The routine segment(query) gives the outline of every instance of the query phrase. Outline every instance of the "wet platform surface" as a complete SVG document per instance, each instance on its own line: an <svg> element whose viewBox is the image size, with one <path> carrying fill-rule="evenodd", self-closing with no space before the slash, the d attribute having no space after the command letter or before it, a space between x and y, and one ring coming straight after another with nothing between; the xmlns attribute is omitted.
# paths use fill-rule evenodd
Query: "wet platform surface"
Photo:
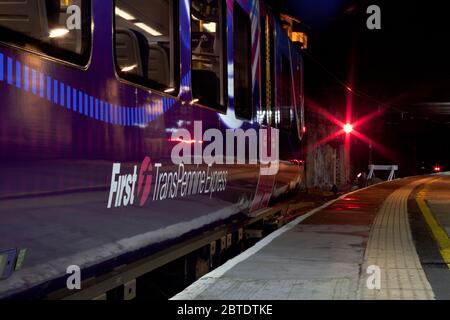
<svg viewBox="0 0 450 320"><path fill-rule="evenodd" d="M448 231L450 227L449 211L450 195L450 176L440 175L402 179L378 185L346 195L297 219L270 235L242 254L202 278L172 299L192 300L229 299L233 300L348 299L450 299L450 271Z"/></svg>

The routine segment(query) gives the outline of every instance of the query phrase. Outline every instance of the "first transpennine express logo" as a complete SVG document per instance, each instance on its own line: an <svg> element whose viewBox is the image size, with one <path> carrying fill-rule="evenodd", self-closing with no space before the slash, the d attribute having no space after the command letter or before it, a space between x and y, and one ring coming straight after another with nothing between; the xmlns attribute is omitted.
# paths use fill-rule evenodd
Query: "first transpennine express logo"
<svg viewBox="0 0 450 320"><path fill-rule="evenodd" d="M139 204L141 207L145 205L150 195L152 182L152 165L150 157L146 157L142 163L139 170L139 177L137 174L138 167L134 166L133 174L120 174L121 170L121 164L117 163L113 164L111 183L108 204L107 208L118 207L133 205L135 201L135 196L136 184L137 182L137 196L139 199Z"/></svg>
<svg viewBox="0 0 450 320"><path fill-rule="evenodd" d="M139 204L141 207L144 206L148 199L150 195L152 180L152 164L151 159L150 157L146 157L142 163L139 173L138 182L138 188L137 193L139 197L140 195L140 200Z"/></svg>
<svg viewBox="0 0 450 320"><path fill-rule="evenodd" d="M258 133L253 127L245 131L241 129L227 129L224 137L222 132L214 128L209 129L204 132L201 121L194 121L194 140L187 129L179 128L173 132L170 141L178 143L172 148L171 159L173 164L152 163L151 158L147 156L138 168L136 164L125 174L121 172L121 163L113 163L110 189L107 207L112 208L125 207L135 205L144 207L150 198L153 202L200 195L212 197L217 192L224 192L227 187L228 170L226 166L247 164L260 165L260 176L273 176L277 174L279 169L279 133L277 129L260 129Z"/></svg>

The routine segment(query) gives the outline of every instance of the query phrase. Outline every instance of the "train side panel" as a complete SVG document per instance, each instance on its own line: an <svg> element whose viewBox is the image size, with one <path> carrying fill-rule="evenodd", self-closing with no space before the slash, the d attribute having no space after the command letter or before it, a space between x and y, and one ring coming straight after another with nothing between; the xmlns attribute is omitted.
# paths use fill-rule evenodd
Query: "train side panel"
<svg viewBox="0 0 450 320"><path fill-rule="evenodd" d="M234 115L232 86L233 78L233 1L226 2L228 32L227 49L228 91L227 112L218 112L197 103L191 89L192 76L190 31L191 19L188 1L179 1L180 53L180 89L177 97L119 78L116 69L113 31L114 2L92 1L92 50L87 67L75 66L22 48L0 44L0 177L0 211L3 221L0 225L0 249L28 248L26 267L0 283L0 296L17 292L65 275L66 267L74 264L86 269L114 258L117 264L125 263L118 257L145 247L164 248L166 242L238 214L258 214L268 203L254 204L257 196L277 196L294 187L301 178L301 169L288 161L299 156L294 152L299 146L297 132L280 131L280 144L289 143L281 148L282 161L278 175L267 180L274 185L272 189L262 188L260 165L248 164L237 165L196 163L181 165L173 163L172 151L176 147L187 143L186 150L204 149L203 133L209 129L217 129L226 137L226 129L265 129L255 116L260 109L259 8L257 1L237 1L248 14L252 23L252 120L242 120ZM173 131L183 129L191 134L191 140L180 141L172 136ZM194 125L201 121L200 136L196 134ZM288 39L281 36L276 43L281 46Z"/></svg>

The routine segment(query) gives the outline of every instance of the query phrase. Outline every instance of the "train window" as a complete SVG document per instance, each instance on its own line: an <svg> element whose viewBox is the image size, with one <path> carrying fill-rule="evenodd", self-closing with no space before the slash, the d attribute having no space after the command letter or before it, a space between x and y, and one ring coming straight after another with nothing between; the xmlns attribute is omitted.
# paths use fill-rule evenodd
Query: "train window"
<svg viewBox="0 0 450 320"><path fill-rule="evenodd" d="M235 2L234 5L233 21L234 53L234 103L236 116L246 119L251 120L252 116L252 54L251 31L251 22L248 14Z"/></svg>
<svg viewBox="0 0 450 320"><path fill-rule="evenodd" d="M275 69L274 58L275 54L274 49L274 30L269 21L267 16L261 19L261 91L261 104L263 115L262 117L265 124L272 125L273 117L272 113L275 90Z"/></svg>
<svg viewBox="0 0 450 320"><path fill-rule="evenodd" d="M198 100L203 105L211 107L223 112L226 111L226 59L226 36L225 19L226 15L225 4L223 0L191 0L191 24L192 68L192 89L194 98Z"/></svg>
<svg viewBox="0 0 450 320"><path fill-rule="evenodd" d="M19 1L0 1L0 41L21 47L76 64L82 65L86 65L89 60L91 48L91 1L85 0L45 0Z"/></svg>
<svg viewBox="0 0 450 320"><path fill-rule="evenodd" d="M123 79L173 95L178 94L179 82L179 47L177 43L179 38L178 25L178 1L174 0L115 0L115 64L118 75Z"/></svg>
<svg viewBox="0 0 450 320"><path fill-rule="evenodd" d="M292 122L294 115L292 99L292 77L291 62L283 53L282 57L281 83L281 88L280 92L281 96L279 100L281 104L280 107L281 125L281 129L286 131L290 131Z"/></svg>

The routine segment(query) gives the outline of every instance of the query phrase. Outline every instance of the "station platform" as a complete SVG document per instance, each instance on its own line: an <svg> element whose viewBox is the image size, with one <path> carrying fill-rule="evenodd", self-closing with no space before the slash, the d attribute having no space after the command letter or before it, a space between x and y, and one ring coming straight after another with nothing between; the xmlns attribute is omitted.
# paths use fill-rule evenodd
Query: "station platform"
<svg viewBox="0 0 450 320"><path fill-rule="evenodd" d="M357 299L369 300L414 299L420 300L437 299L450 299L450 175L442 174L433 176L413 177L380 184L345 195L300 217L271 234L246 251L200 279L182 292L174 296L172 300L303 300L330 299L334 300Z"/></svg>

